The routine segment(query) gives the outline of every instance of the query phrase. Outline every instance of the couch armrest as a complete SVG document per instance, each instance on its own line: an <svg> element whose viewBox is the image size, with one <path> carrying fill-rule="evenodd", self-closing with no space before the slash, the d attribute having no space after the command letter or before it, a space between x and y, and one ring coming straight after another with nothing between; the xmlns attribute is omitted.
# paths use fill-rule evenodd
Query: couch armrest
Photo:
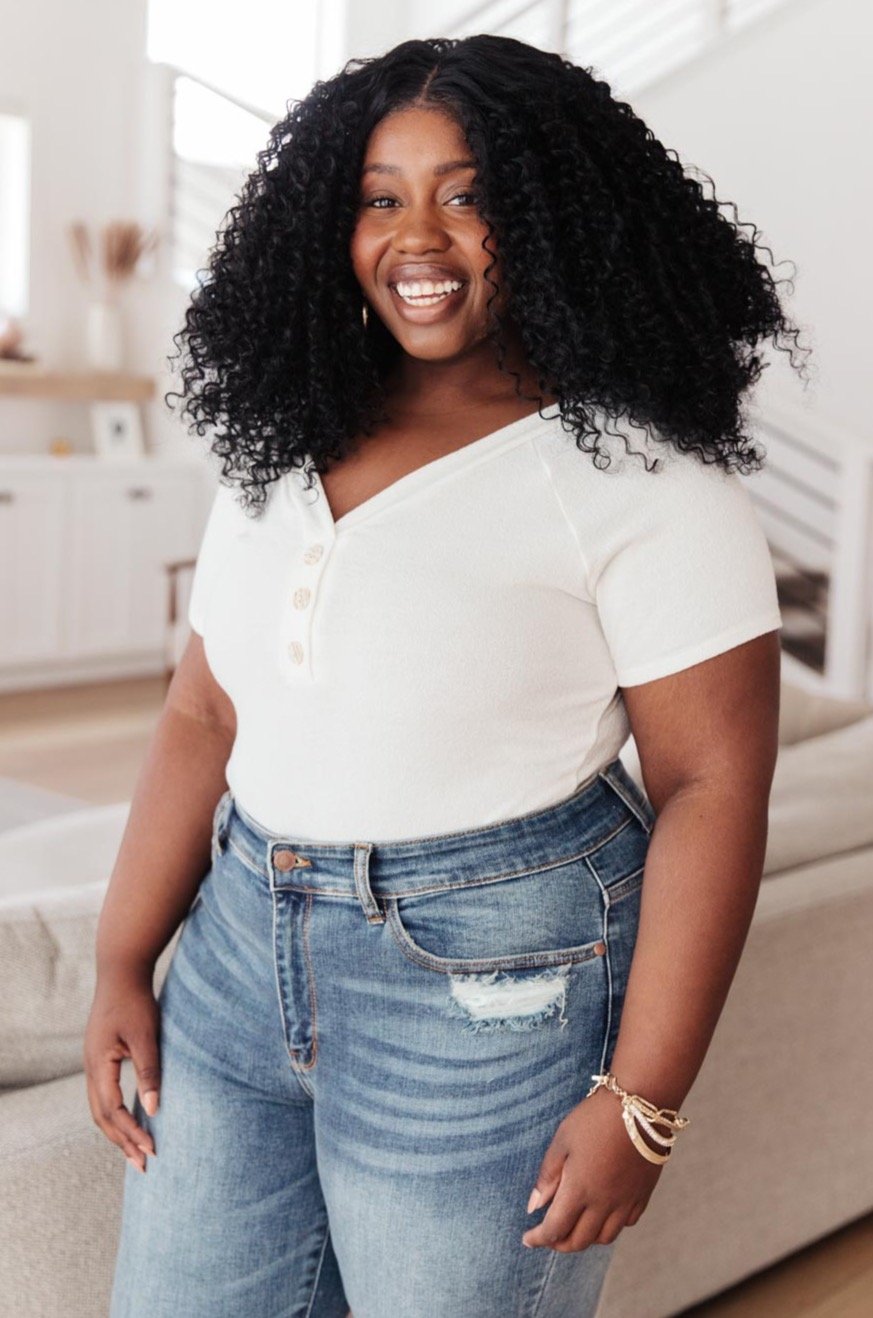
<svg viewBox="0 0 873 1318"><path fill-rule="evenodd" d="M770 800L768 841L763 871L765 877L834 856L873 846L873 808L870 785L873 780L873 716L795 743L780 746L775 769ZM631 735L621 750L620 759L638 786L644 792L640 762L635 740Z"/></svg>
<svg viewBox="0 0 873 1318"><path fill-rule="evenodd" d="M873 970L868 931L873 921L873 850L862 850L779 875L762 885L743 955L704 1063L680 1110L691 1118L639 1224L619 1236L596 1318L667 1318L716 1294L873 1209L873 1130L868 1109L873 1080L873 1054L865 1044L866 1006L873 998Z"/></svg>

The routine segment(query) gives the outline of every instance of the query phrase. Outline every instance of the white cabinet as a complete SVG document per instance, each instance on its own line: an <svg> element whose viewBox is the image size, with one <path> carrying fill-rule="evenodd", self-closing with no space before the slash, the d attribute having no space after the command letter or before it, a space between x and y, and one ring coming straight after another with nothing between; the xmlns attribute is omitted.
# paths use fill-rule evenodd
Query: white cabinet
<svg viewBox="0 0 873 1318"><path fill-rule="evenodd" d="M70 510L70 591L67 610L67 644L71 653L84 655L153 648L162 643L167 613L167 583L165 563L186 557L197 548L191 544L193 524L190 483L175 476L132 473L126 476L95 474L88 482L74 482Z"/></svg>
<svg viewBox="0 0 873 1318"><path fill-rule="evenodd" d="M206 464L152 459L116 464L84 455L62 459L13 457L0 458L0 690L163 670L167 640L168 562L196 558L215 484Z"/></svg>
<svg viewBox="0 0 873 1318"><path fill-rule="evenodd" d="M12 478L0 472L0 663L17 663L51 658L59 652L61 641L62 580L57 566L63 561L64 519L63 490L59 482L46 482L37 476L21 475Z"/></svg>

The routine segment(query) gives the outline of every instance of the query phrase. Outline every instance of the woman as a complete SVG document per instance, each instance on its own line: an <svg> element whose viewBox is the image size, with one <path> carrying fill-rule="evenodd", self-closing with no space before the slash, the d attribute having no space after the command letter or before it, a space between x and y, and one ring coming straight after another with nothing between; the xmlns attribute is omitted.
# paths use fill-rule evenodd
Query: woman
<svg viewBox="0 0 873 1318"><path fill-rule="evenodd" d="M754 344L789 328L757 252L629 109L585 69L511 39L409 41L321 83L278 124L220 239L186 316L185 409L224 466L190 596L192 631L139 779L97 935L98 983L84 1051L93 1119L129 1159L111 1315L309 1315L366 1318L483 1318L593 1314L615 1240L641 1217L687 1118L678 1112L704 1057L743 946L761 878L778 715L779 612L769 551L735 467L761 463L743 432L738 403L762 368ZM641 757L645 795L617 757L631 730ZM151 974L180 921L183 929L156 1002ZM118 1083L121 1058L133 1058L138 1092L128 1112ZM624 415L641 447L614 425Z"/></svg>

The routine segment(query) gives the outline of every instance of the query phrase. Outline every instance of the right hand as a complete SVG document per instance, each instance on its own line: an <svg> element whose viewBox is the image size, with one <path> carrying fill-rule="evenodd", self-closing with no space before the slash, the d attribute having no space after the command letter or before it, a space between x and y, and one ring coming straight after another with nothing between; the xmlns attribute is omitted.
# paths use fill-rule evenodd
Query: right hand
<svg viewBox="0 0 873 1318"><path fill-rule="evenodd" d="M153 991L151 972L128 970L100 971L85 1034L83 1054L89 1105L93 1119L109 1140L121 1148L128 1160L144 1173L146 1155L156 1156L152 1135L139 1125L125 1105L120 1084L121 1062L126 1057L132 1058L137 1078L137 1092L145 1110L152 1116L157 1109L160 1084L159 1024L160 1010Z"/></svg>

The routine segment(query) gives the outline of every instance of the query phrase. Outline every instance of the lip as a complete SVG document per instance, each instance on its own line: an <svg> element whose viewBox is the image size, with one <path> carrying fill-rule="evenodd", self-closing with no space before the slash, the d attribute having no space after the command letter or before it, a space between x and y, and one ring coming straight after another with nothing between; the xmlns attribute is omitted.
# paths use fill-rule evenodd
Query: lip
<svg viewBox="0 0 873 1318"><path fill-rule="evenodd" d="M462 271L455 267L438 263L416 262L410 262L396 265L390 272L386 281L390 287L399 282L426 279L436 281L449 279L468 283L469 279Z"/></svg>
<svg viewBox="0 0 873 1318"><path fill-rule="evenodd" d="M439 263L423 262L408 262L399 264L392 269L386 281L394 305L403 317L415 323L428 323L452 313L464 299L470 282L469 278L456 267ZM434 281L451 280L461 282L461 288L450 293L440 301L429 305L417 306L410 305L400 295L396 287L397 283L425 279Z"/></svg>

